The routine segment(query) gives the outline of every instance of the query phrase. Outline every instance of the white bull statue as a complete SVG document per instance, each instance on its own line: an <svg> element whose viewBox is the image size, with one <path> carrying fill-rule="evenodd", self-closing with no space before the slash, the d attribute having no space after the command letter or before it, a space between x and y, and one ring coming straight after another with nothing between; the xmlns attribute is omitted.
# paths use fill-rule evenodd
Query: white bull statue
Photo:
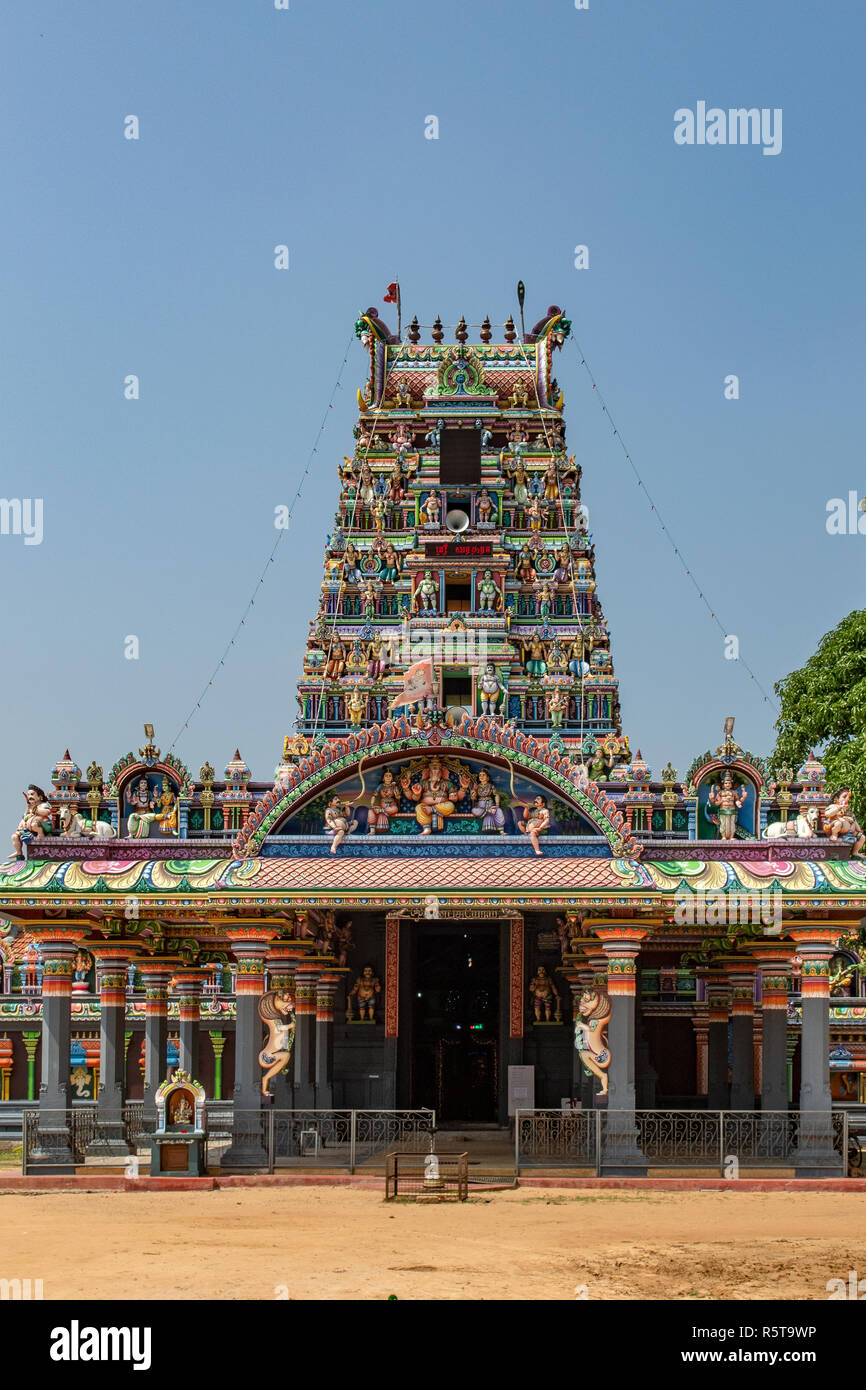
<svg viewBox="0 0 866 1390"><path fill-rule="evenodd" d="M816 807L810 807L799 811L794 821L777 822L770 825L763 831L763 838L769 840L797 838L802 839L807 839L815 837L818 813Z"/></svg>
<svg viewBox="0 0 866 1390"><path fill-rule="evenodd" d="M114 838L115 832L110 824L101 820L91 820L83 816L77 808L70 805L61 808L59 838L90 838L103 839Z"/></svg>

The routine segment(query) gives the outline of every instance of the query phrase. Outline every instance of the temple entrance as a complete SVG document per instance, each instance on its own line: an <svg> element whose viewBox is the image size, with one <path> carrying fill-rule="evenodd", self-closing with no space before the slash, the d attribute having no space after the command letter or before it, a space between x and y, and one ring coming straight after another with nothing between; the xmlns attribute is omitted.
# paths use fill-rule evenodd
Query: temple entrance
<svg viewBox="0 0 866 1390"><path fill-rule="evenodd" d="M467 1124L495 1122L498 1112L500 929L495 923L424 923L418 933L413 1009L414 1014L413 1105L436 1108L438 1122Z"/></svg>

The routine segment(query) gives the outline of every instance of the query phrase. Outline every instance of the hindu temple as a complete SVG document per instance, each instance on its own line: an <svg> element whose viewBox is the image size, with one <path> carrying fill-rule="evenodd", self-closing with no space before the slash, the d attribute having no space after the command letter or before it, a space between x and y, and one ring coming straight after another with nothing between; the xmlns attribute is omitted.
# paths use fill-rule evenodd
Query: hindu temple
<svg viewBox="0 0 866 1390"><path fill-rule="evenodd" d="M505 1126L515 1111L616 1113L621 1144L605 1171L639 1171L641 1113L713 1110L810 1114L791 1164L801 1173L834 1173L830 1123L834 1107L866 1098L866 1014L857 937L866 906L862 834L816 756L797 768L775 766L737 745L733 717L686 768L649 767L624 716L603 598L603 537L590 526L591 461L569 454L556 361L572 327L556 305L527 330L514 324L392 329L372 307L355 324L366 367L348 452L333 460L335 515L322 519L322 587L308 596L310 621L293 728L274 730L274 772L256 778L242 756L244 728L227 729L225 748L193 773L148 724L129 750L77 749L74 725L61 730L61 749L34 750L34 779L0 879L0 1113L34 1114L33 1166L62 1172L78 1162L75 1115L87 1109L86 1152L114 1159L128 1153L130 1107L155 1126L172 1074L187 1078L190 1114L218 1101L235 1112L435 1109L438 1124ZM257 1169L265 1162L255 1124L245 1124L221 1157L225 1167Z"/></svg>

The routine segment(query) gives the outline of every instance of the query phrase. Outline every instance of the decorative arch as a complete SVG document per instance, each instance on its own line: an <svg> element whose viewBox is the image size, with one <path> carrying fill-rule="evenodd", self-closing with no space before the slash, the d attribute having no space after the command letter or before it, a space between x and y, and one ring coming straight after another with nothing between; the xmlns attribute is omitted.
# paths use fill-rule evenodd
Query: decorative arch
<svg viewBox="0 0 866 1390"><path fill-rule="evenodd" d="M738 815L738 824L747 838L758 838L762 822L762 806L768 794L767 784L768 768L764 760L749 753L742 753L738 756L713 756L708 752L693 761L685 777L686 800L690 803L690 817L692 821L692 838L701 839L711 838L706 817L707 797L710 785L719 781L724 772L730 772L736 783L745 784L749 790L746 803Z"/></svg>
<svg viewBox="0 0 866 1390"><path fill-rule="evenodd" d="M311 749L309 754L281 770L279 782L255 804L243 830L233 841L233 854L239 859L257 856L265 838L306 801L321 794L361 769L371 769L402 757L437 753L442 756L471 755L500 767L514 764L546 791L572 805L590 821L618 857L639 858L643 847L631 836L625 818L613 801L565 754L512 727L501 726L484 716L465 715L455 729L442 729L437 725L422 731L414 729L405 715L369 726Z"/></svg>

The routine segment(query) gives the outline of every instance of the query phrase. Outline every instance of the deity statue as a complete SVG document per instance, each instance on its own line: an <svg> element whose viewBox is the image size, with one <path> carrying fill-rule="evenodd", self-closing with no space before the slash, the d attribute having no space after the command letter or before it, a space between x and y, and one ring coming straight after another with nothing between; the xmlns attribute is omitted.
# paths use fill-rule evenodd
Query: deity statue
<svg viewBox="0 0 866 1390"><path fill-rule="evenodd" d="M359 727L366 715L367 703L365 695L359 687L354 687L347 701L347 706L352 727Z"/></svg>
<svg viewBox="0 0 866 1390"><path fill-rule="evenodd" d="M528 985L529 993L533 1003L535 1022L561 1022L561 999L552 979L548 974L545 966L539 965L535 975ZM555 1014L555 1019L552 1020L551 1014Z"/></svg>
<svg viewBox="0 0 866 1390"><path fill-rule="evenodd" d="M482 488L476 500L476 517L477 525L481 528L489 528L491 524L491 519L494 509L494 505L491 499L487 488Z"/></svg>
<svg viewBox="0 0 866 1390"><path fill-rule="evenodd" d="M425 441L430 445L432 450L439 450L440 446L441 433L444 427L444 419L438 419L435 426L425 436Z"/></svg>
<svg viewBox="0 0 866 1390"><path fill-rule="evenodd" d="M523 662L526 673L531 677L541 678L546 674L547 666L547 654L545 646L537 634L533 634L527 642L522 642Z"/></svg>
<svg viewBox="0 0 866 1390"><path fill-rule="evenodd" d="M387 511L387 504L384 497L379 496L374 499L371 510L374 523L374 527L377 534L382 534Z"/></svg>
<svg viewBox="0 0 866 1390"><path fill-rule="evenodd" d="M488 716L494 715L501 696L504 692L505 688L493 662L487 662L479 681L479 690L481 705L481 713Z"/></svg>
<svg viewBox="0 0 866 1390"><path fill-rule="evenodd" d="M538 614L545 621L550 617L554 595L550 587L549 583L545 580L542 585L539 595L538 602Z"/></svg>
<svg viewBox="0 0 866 1390"><path fill-rule="evenodd" d="M441 508L441 499L434 489L429 495L420 508L420 512L424 519L424 526L431 528L437 528L439 524Z"/></svg>
<svg viewBox="0 0 866 1390"><path fill-rule="evenodd" d="M452 788L448 772L438 756L434 755L422 768L419 780L413 781L411 771L407 768L400 778L400 786L407 798L416 804L415 817L423 835L429 835L434 831L441 831L448 817L454 813L457 803L465 798L471 781L471 774L461 771L458 775L459 787Z"/></svg>
<svg viewBox="0 0 866 1390"><path fill-rule="evenodd" d="M335 795L328 804L325 810L324 817L327 830L333 837L330 853L336 854L346 835L351 833L357 828L358 822L354 819L350 819L350 805L342 801L339 795Z"/></svg>
<svg viewBox="0 0 866 1390"><path fill-rule="evenodd" d="M188 1124L192 1121L194 1112L187 1098L185 1093L181 1092L173 1104L171 1122L174 1124Z"/></svg>
<svg viewBox="0 0 866 1390"><path fill-rule="evenodd" d="M428 569L424 573L423 579L418 582L413 598L413 610L418 612L437 613L439 608L439 583L433 579L433 571Z"/></svg>
<svg viewBox="0 0 866 1390"><path fill-rule="evenodd" d="M11 838L16 856L20 858L23 854L23 845L35 840L41 840L52 831L52 812L44 791L34 784L30 784L23 794L26 805L25 812Z"/></svg>
<svg viewBox="0 0 866 1390"><path fill-rule="evenodd" d="M556 565L553 574L554 581L557 585L569 583L572 575L571 564L572 559L570 549L564 541L556 552Z"/></svg>
<svg viewBox="0 0 866 1390"><path fill-rule="evenodd" d="M519 454L514 461L510 474L511 490L515 503L521 507L525 506L528 500L527 476L522 459Z"/></svg>
<svg viewBox="0 0 866 1390"><path fill-rule="evenodd" d="M505 815L501 808L501 799L500 792L492 781L486 768L481 767L470 789L471 810L474 815L483 817L481 828L482 833L505 833Z"/></svg>
<svg viewBox="0 0 866 1390"><path fill-rule="evenodd" d="M350 919L341 927L337 928L337 938L335 948L336 963L339 968L345 968L347 961L348 952L354 948L355 944L352 933L352 920Z"/></svg>
<svg viewBox="0 0 866 1390"><path fill-rule="evenodd" d="M366 675L373 681L382 679L387 672L389 664L387 649L380 635L377 631L367 648L367 656Z"/></svg>
<svg viewBox="0 0 866 1390"><path fill-rule="evenodd" d="M492 570L486 569L478 587L478 613L495 612L501 605L501 595L499 586L493 578Z"/></svg>
<svg viewBox="0 0 866 1390"><path fill-rule="evenodd" d="M388 543L385 548L380 576L383 583L395 583L400 573L401 563L399 554L395 549L392 543Z"/></svg>
<svg viewBox="0 0 866 1390"><path fill-rule="evenodd" d="M365 460L362 464L359 476L358 491L359 498L364 505L368 507L372 505L375 494L375 484L369 464Z"/></svg>
<svg viewBox="0 0 866 1390"><path fill-rule="evenodd" d="M493 433L488 427L482 426L480 421L476 421L476 428L481 428L480 441L482 451L488 449L493 439Z"/></svg>
<svg viewBox="0 0 866 1390"><path fill-rule="evenodd" d="M590 667L584 658L585 648L584 638L581 634L571 642L568 652L568 671L576 679L581 679L589 673Z"/></svg>
<svg viewBox="0 0 866 1390"><path fill-rule="evenodd" d="M835 843L841 835L852 835L856 838L851 855L858 858L863 857L863 851L866 838L859 824L849 809L851 790L843 787L836 795L835 800L825 809L823 820L825 834Z"/></svg>
<svg viewBox="0 0 866 1390"><path fill-rule="evenodd" d="M564 718L567 708L567 701L562 689L556 686L548 698L548 711L552 727L556 729L562 728Z"/></svg>
<svg viewBox="0 0 866 1390"><path fill-rule="evenodd" d="M352 1000L357 999L360 1022L374 1022L377 996L381 993L381 985L373 970L372 966L366 965L355 982L347 997L347 1022L353 1021Z"/></svg>
<svg viewBox="0 0 866 1390"><path fill-rule="evenodd" d="M534 582L536 578L536 572L534 556L528 545L524 544L521 549L516 568L517 576L523 584L529 584Z"/></svg>
<svg viewBox="0 0 866 1390"><path fill-rule="evenodd" d="M391 818L399 813L399 788L391 768L386 768L383 773L382 781L372 794L367 820L368 834L389 833Z"/></svg>
<svg viewBox="0 0 866 1390"><path fill-rule="evenodd" d="M741 785L739 790L735 790L731 772L727 769L723 774L721 784L711 787L708 799L710 804L719 808L719 832L722 839L728 841L736 839L737 821L737 812L746 801L748 790L745 785Z"/></svg>
<svg viewBox="0 0 866 1390"><path fill-rule="evenodd" d="M612 1009L612 1002L606 990L594 987L583 991L578 1008L578 1017L575 1022L575 1045L587 1075L595 1075L601 1081L601 1094L608 1094L608 1080L607 1071L610 1066L611 1058L607 1040L607 1031Z"/></svg>
<svg viewBox="0 0 866 1390"><path fill-rule="evenodd" d="M335 632L332 639L325 668L325 674L326 678L334 680L342 678L345 673L346 663L348 655L347 649L339 634Z"/></svg>
<svg viewBox="0 0 866 1390"><path fill-rule="evenodd" d="M343 582L353 586L361 584L362 575L360 567L361 557L354 544L350 541L343 555Z"/></svg>
<svg viewBox="0 0 866 1390"><path fill-rule="evenodd" d="M537 856L543 856L538 840L539 834L547 830L550 825L550 813L545 795L536 795L532 806L525 806L522 819L518 823L518 830L527 835Z"/></svg>
<svg viewBox="0 0 866 1390"><path fill-rule="evenodd" d="M259 1016L268 1028L268 1034L258 1059L263 1071L261 1086L262 1095L268 1095L270 1078L285 1070L290 1060L294 1041L295 1025L294 1000L290 990L271 990L262 995L258 1003Z"/></svg>
<svg viewBox="0 0 866 1390"><path fill-rule="evenodd" d="M126 797L132 808L128 814L126 834L128 838L148 838L150 824L159 818L161 812L157 808L155 794L151 792L146 776L141 776L129 785L126 791Z"/></svg>
<svg viewBox="0 0 866 1390"><path fill-rule="evenodd" d="M368 578L361 595L362 607L362 611L366 622L371 622L376 615L378 604L378 596L376 586L372 578Z"/></svg>
<svg viewBox="0 0 866 1390"><path fill-rule="evenodd" d="M551 460L543 476L544 488L544 498L549 501L555 501L559 493L559 483L557 470L555 461Z"/></svg>

